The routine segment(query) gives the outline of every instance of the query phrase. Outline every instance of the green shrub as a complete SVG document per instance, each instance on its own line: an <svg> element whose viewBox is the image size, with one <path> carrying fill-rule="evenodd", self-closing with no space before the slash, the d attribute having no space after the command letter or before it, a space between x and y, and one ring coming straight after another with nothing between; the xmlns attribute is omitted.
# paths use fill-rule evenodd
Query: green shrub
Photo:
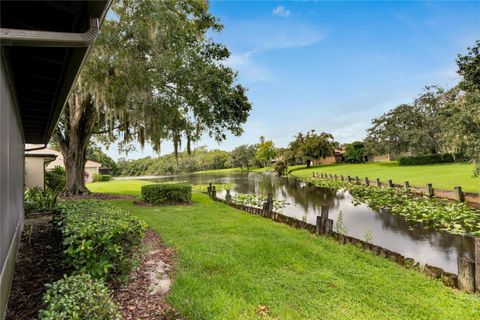
<svg viewBox="0 0 480 320"><path fill-rule="evenodd" d="M56 209L57 202L58 196L60 191L48 189L43 192L38 186L33 188L27 188L24 193L24 207L25 213L38 212L50 212Z"/></svg>
<svg viewBox="0 0 480 320"><path fill-rule="evenodd" d="M82 200L59 203L59 211L54 220L55 226L61 231L65 248L64 252L67 264L79 271L90 273L94 278L105 277L109 278L126 276L132 269L135 256L138 252L137 248L143 238L145 226L143 222L134 217L129 213L106 202L98 200Z"/></svg>
<svg viewBox="0 0 480 320"><path fill-rule="evenodd" d="M93 176L93 182L106 182L111 180L112 176L110 175L102 174L98 174L96 172Z"/></svg>
<svg viewBox="0 0 480 320"><path fill-rule="evenodd" d="M78 320L88 319L105 320L113 320L120 319L120 313L116 304L112 301L109 290L101 280L93 280L89 274L80 274L67 277L67 275L62 279L51 284L47 284L47 290L43 297L46 308L39 311L39 318L42 320Z"/></svg>
<svg viewBox="0 0 480 320"><path fill-rule="evenodd" d="M191 200L192 189L191 185L183 184L149 184L151 185L142 186L141 190L142 192L143 199L149 203L156 204L168 203L183 202L190 202Z"/></svg>
<svg viewBox="0 0 480 320"><path fill-rule="evenodd" d="M281 176L285 175L287 173L288 167L287 163L286 162L282 160L279 160L274 163L273 168L278 175Z"/></svg>
<svg viewBox="0 0 480 320"><path fill-rule="evenodd" d="M408 157L400 157L398 162L400 166L421 165L430 164L449 163L465 161L463 155L459 154L433 154L431 155L410 156Z"/></svg>
<svg viewBox="0 0 480 320"><path fill-rule="evenodd" d="M60 166L55 166L52 170L46 171L45 176L45 186L50 189L55 190L61 190L65 189L66 181L66 172L64 168Z"/></svg>

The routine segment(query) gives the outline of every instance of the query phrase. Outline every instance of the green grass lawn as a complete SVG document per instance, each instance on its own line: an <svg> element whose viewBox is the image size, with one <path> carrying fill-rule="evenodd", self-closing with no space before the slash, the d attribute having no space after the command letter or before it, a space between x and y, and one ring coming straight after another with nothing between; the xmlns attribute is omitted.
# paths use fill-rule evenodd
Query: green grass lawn
<svg viewBox="0 0 480 320"><path fill-rule="evenodd" d="M456 186L462 186L463 191L472 192L480 192L480 178L472 178L473 165L466 163L440 164L412 166L399 166L397 162L381 162L379 163L351 164L337 164L323 165L310 168L297 168L291 172L292 175L302 177L311 177L313 171L355 177L357 176L363 180L366 176L373 182L377 177L386 182L388 179L392 179L394 183L401 184L408 180L412 186L424 186L428 183L432 183L434 188L452 190Z"/></svg>
<svg viewBox="0 0 480 320"><path fill-rule="evenodd" d="M90 183L86 185L88 189L92 192L98 193L115 194L130 195L134 195L140 198L141 192L141 186L153 183L148 181L142 180L112 180L107 182L98 182Z"/></svg>
<svg viewBox="0 0 480 320"><path fill-rule="evenodd" d="M191 319L480 319L480 300L476 297L446 287L440 282L415 271L406 269L385 259L363 251L350 245L341 245L327 238L320 237L240 211L210 200L206 195L194 193L192 205L182 206L140 207L132 204L131 200L118 200L112 201L145 220L149 226L158 232L167 245L174 248L178 256L176 278L168 298L169 302L181 313ZM102 184L103 191L122 187L115 181ZM266 305L269 311L268 316L262 316L257 312L260 305ZM126 184L122 193L139 194Z"/></svg>

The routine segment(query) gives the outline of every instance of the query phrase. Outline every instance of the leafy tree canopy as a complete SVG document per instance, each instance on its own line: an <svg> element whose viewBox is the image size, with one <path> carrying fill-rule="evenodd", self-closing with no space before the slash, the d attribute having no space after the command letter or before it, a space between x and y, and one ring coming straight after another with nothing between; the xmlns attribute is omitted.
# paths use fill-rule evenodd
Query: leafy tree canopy
<svg viewBox="0 0 480 320"><path fill-rule="evenodd" d="M187 152L191 152L191 143L198 140L203 134L208 134L219 141L225 139L226 130L239 135L251 109L251 105L246 96L246 89L236 82L236 73L224 64L230 53L224 45L214 42L208 33L221 31L222 25L208 11L208 2L192 0L176 1L118 0L110 7L116 18L104 21L101 32L69 100L55 136L65 158L67 174L67 192L73 194L88 192L84 185L82 175L88 142L94 134L102 134L96 138L106 144L121 139L121 149L130 150L134 141L138 141L142 146L147 142L152 144L154 150L159 151L162 141L172 140L177 156L182 140L186 142Z"/></svg>

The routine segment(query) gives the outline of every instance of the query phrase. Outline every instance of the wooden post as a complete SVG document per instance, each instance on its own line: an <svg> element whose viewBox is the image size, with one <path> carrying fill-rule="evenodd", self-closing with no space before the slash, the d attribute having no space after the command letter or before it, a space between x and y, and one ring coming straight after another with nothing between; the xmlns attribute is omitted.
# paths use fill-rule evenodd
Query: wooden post
<svg viewBox="0 0 480 320"><path fill-rule="evenodd" d="M404 183L404 187L405 191L409 191L410 190L410 186L408 181L405 181Z"/></svg>
<svg viewBox="0 0 480 320"><path fill-rule="evenodd" d="M327 230L327 226L329 213L329 207L327 206L322 206L321 209L321 230L321 234L325 234Z"/></svg>
<svg viewBox="0 0 480 320"><path fill-rule="evenodd" d="M434 196L434 193L432 183L428 183L427 186L427 191L428 195L430 198Z"/></svg>
<svg viewBox="0 0 480 320"><path fill-rule="evenodd" d="M322 226L322 216L318 216L317 214L316 221L316 226L315 233L316 235L320 235L321 234Z"/></svg>
<svg viewBox="0 0 480 320"><path fill-rule="evenodd" d="M269 215L273 210L273 193L268 193L267 200L267 215Z"/></svg>
<svg viewBox="0 0 480 320"><path fill-rule="evenodd" d="M231 198L230 189L228 189L227 188L226 193L225 199L227 204L230 204L231 202Z"/></svg>
<svg viewBox="0 0 480 320"><path fill-rule="evenodd" d="M474 248L475 272L475 283L476 291L479 292L480 292L480 238L476 237L475 239L474 237Z"/></svg>
<svg viewBox="0 0 480 320"><path fill-rule="evenodd" d="M209 185L207 189L208 195L211 196L212 188L212 183L209 183Z"/></svg>
<svg viewBox="0 0 480 320"><path fill-rule="evenodd" d="M370 184L368 177L366 177L365 180L365 185L367 186L371 185Z"/></svg>
<svg viewBox="0 0 480 320"><path fill-rule="evenodd" d="M457 186L453 189L455 190L456 200L462 202L464 202L465 198L464 199L464 194L462 190L461 186Z"/></svg>
<svg viewBox="0 0 480 320"><path fill-rule="evenodd" d="M333 231L333 221L332 219L328 219L326 222L325 229L325 234L331 234Z"/></svg>
<svg viewBox="0 0 480 320"><path fill-rule="evenodd" d="M468 292L475 292L475 262L463 256L459 256L457 261L458 265L458 286L460 290Z"/></svg>
<svg viewBox="0 0 480 320"><path fill-rule="evenodd" d="M211 198L216 199L216 188L213 184L212 188L212 192L211 190L212 196L213 197Z"/></svg>
<svg viewBox="0 0 480 320"><path fill-rule="evenodd" d="M381 187L381 183L379 178L376 178L376 183L377 187Z"/></svg>
<svg viewBox="0 0 480 320"><path fill-rule="evenodd" d="M388 186L389 188L393 188L393 183L391 179L389 179L388 182Z"/></svg>

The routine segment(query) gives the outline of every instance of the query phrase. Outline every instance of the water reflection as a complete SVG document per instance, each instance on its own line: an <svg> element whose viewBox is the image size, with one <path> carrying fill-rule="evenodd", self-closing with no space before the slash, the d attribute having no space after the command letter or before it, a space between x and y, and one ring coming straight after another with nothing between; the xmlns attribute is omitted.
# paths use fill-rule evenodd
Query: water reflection
<svg viewBox="0 0 480 320"><path fill-rule="evenodd" d="M412 225L402 218L385 213L375 211L365 205L353 206L351 195L346 191L315 187L292 177L279 177L270 173L237 173L235 174L206 174L184 175L158 178L153 180L161 182L172 181L184 181L194 184L223 183L233 183L232 194L241 193L249 193L266 194L272 192L275 199L285 200L290 204L281 211L285 214L315 224L316 216L320 214L322 205L328 205L330 209L330 217L336 222L341 211L343 215L343 225L346 229L348 235L365 240L365 234L370 233L373 237L371 242L421 262L440 267L449 272L457 273L457 256L464 253L472 258L474 247L472 238L424 229L417 225ZM220 197L224 196L225 192L217 192Z"/></svg>

